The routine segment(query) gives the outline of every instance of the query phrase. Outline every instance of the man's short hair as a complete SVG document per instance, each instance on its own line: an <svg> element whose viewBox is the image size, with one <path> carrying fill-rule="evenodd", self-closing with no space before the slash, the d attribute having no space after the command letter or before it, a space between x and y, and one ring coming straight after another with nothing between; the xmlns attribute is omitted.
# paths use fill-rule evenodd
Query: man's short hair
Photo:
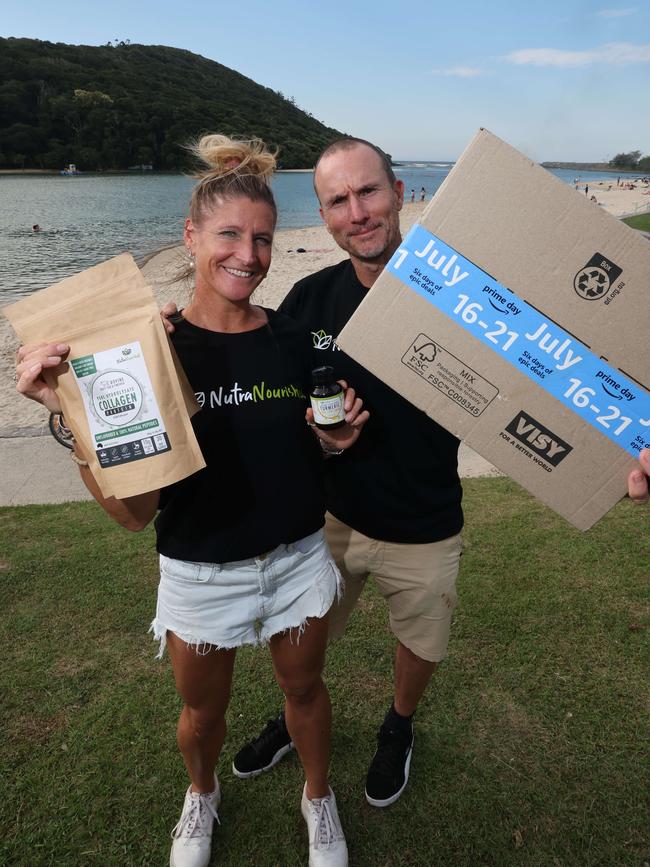
<svg viewBox="0 0 650 867"><path fill-rule="evenodd" d="M396 177L393 171L390 159L384 151L372 143L366 140L357 137L345 136L334 141L325 147L319 156L315 164L313 178L314 186L317 196L316 181L316 172L321 160L325 157L342 150L350 150L359 145L366 146L376 153L380 158L383 167L391 186L396 182Z"/></svg>

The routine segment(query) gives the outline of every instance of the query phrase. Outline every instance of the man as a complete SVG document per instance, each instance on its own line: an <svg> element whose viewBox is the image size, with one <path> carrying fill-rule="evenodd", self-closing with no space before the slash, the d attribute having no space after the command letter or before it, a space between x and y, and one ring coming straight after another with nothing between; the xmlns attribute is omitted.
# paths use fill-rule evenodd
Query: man
<svg viewBox="0 0 650 867"><path fill-rule="evenodd" d="M370 573L388 603L391 628L396 638L393 702L379 730L378 745L366 779L366 798L371 805L381 808L397 801L407 784L413 744L413 715L437 664L446 654L451 619L456 602L455 584L461 552L462 494L457 471L458 440L338 349L335 340L401 242L399 217L405 191L382 151L365 141L352 138L336 142L324 150L315 167L314 182L322 217L330 234L350 258L298 282L279 308L313 332L315 365L331 364L337 377L351 382L371 413L363 436L350 452L326 460L328 515L326 529L328 542L346 583L345 597L330 613L330 637L339 637ZM282 715L236 755L232 770L243 779L267 770L292 748Z"/></svg>

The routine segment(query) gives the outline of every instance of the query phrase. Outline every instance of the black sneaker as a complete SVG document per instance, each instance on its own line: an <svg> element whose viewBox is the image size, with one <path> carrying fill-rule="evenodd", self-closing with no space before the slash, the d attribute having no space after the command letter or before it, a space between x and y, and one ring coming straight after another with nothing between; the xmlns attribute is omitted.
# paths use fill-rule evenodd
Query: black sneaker
<svg viewBox="0 0 650 867"><path fill-rule="evenodd" d="M239 779L245 779L256 776L270 769L295 747L286 728L284 713L280 713L277 719L269 720L259 736L243 747L236 755L232 765L233 772Z"/></svg>
<svg viewBox="0 0 650 867"><path fill-rule="evenodd" d="M385 721L380 728L378 735L378 748L372 760L367 776L365 793L367 801L370 805L377 807L386 807L398 800L407 785L413 745L413 731L411 726L409 731L405 732L390 728Z"/></svg>

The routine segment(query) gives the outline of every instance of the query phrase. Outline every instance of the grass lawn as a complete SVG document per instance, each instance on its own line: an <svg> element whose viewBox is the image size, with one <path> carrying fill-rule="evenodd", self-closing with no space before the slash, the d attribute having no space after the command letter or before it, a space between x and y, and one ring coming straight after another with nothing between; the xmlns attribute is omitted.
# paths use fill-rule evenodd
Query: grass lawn
<svg viewBox="0 0 650 867"><path fill-rule="evenodd" d="M650 541L648 510L624 501L587 534L577 532L505 478L465 481L466 544L449 658L441 667L416 716L416 743L409 788L395 806L381 812L365 805L363 782L377 727L390 700L393 646L383 601L369 586L344 638L328 653L327 676L334 707L332 777L354 867L498 867L641 866L650 861L649 791ZM152 531L133 536L110 523L93 503L0 509L0 582L3 604L1 625L0 864L9 867L123 867L168 864L169 831L176 823L187 782L173 734L179 708L168 660L154 661L155 646L145 631L153 615L157 578ZM256 780L241 782L231 775L230 760L238 746L277 710L279 702L265 649L239 654L220 774L224 795L212 864L292 867L308 863L306 835L299 811L301 772L295 756Z"/></svg>
<svg viewBox="0 0 650 867"><path fill-rule="evenodd" d="M650 213L648 213L626 218L622 221L635 229L650 232Z"/></svg>

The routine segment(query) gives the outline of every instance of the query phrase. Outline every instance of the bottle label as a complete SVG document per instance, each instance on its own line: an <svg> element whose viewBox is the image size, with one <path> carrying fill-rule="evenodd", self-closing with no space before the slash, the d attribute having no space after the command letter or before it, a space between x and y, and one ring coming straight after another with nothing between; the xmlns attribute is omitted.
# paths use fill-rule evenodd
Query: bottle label
<svg viewBox="0 0 650 867"><path fill-rule="evenodd" d="M318 424L330 425L345 421L344 396L343 391L340 394L324 397L311 396L311 404L314 415L314 421Z"/></svg>

